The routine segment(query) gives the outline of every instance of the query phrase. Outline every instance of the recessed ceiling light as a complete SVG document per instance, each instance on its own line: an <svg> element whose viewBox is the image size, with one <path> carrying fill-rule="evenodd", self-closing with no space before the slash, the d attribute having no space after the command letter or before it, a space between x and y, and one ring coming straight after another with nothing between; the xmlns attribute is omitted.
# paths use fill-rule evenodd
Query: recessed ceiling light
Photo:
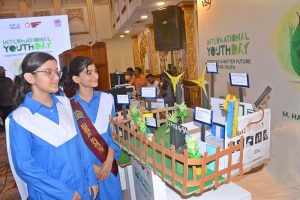
<svg viewBox="0 0 300 200"><path fill-rule="evenodd" d="M165 5L165 2L157 2L156 4L157 6L161 6Z"/></svg>
<svg viewBox="0 0 300 200"><path fill-rule="evenodd" d="M122 38L124 38L126 36L122 34L122 35L119 36Z"/></svg>
<svg viewBox="0 0 300 200"><path fill-rule="evenodd" d="M149 17L147 15L143 15L142 14L141 19L147 19Z"/></svg>
<svg viewBox="0 0 300 200"><path fill-rule="evenodd" d="M126 33L126 34L131 32L129 30L125 30L124 33Z"/></svg>

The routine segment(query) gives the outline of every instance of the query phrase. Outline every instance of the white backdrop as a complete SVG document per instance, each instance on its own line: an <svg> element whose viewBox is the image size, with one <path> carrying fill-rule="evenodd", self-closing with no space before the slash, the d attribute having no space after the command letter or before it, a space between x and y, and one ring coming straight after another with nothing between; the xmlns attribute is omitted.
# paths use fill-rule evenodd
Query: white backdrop
<svg viewBox="0 0 300 200"><path fill-rule="evenodd" d="M35 51L41 51L49 53L55 57L59 62L58 55L64 51L71 48L69 29L68 23L68 19L66 15L62 16L54 16L38 17L24 18L2 19L0 21L0 28L1 32L0 43L0 65L7 69L6 76L12 77L19 73L19 66L24 56L28 53Z"/></svg>
<svg viewBox="0 0 300 200"><path fill-rule="evenodd" d="M224 96L227 94L227 83L229 79L228 73L233 72L244 72L249 73L250 83L250 88L246 89L246 95L243 100L248 103L253 103L258 97L268 84L273 90L271 94L270 106L272 111L271 120L271 160L268 167L271 171L276 179L282 184L287 184L300 193L300 178L299 174L300 168L300 159L298 155L300 148L300 76L295 72L300 70L300 66L297 53L298 43L300 36L299 18L297 11L300 13L300 0L294 0L285 1L281 0L258 0L244 1L228 0L224 1L220 0L197 0L198 22L199 54L200 59L199 63L201 71L207 61L217 61L220 67L218 76L216 74L215 91L215 97ZM295 52L296 58L291 56L291 52ZM293 58L296 62L292 62Z"/></svg>

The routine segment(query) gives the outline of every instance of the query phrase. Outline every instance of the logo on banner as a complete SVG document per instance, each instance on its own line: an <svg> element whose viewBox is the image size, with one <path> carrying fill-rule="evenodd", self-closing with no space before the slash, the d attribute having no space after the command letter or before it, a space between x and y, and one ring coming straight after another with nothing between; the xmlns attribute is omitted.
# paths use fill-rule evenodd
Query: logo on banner
<svg viewBox="0 0 300 200"><path fill-rule="evenodd" d="M20 29L20 24L10 24L9 27L11 30L16 29Z"/></svg>
<svg viewBox="0 0 300 200"><path fill-rule="evenodd" d="M41 22L31 22L31 26L32 28L36 28L40 23L41 25Z"/></svg>
<svg viewBox="0 0 300 200"><path fill-rule="evenodd" d="M2 48L3 48L5 53L7 53L8 54L4 56L10 56L9 54L11 53L28 51L47 50L51 48L52 44L52 39L49 37L34 37L30 38L23 38L11 40L2 40Z"/></svg>
<svg viewBox="0 0 300 200"><path fill-rule="evenodd" d="M210 9L212 0L202 0L202 4L203 8L206 8L204 9L209 10Z"/></svg>
<svg viewBox="0 0 300 200"><path fill-rule="evenodd" d="M234 33L207 39L207 54L208 58L207 62L214 62L218 63L218 69L235 69L236 65L251 65L251 60L248 56L250 44L250 38L247 32L240 32L238 33Z"/></svg>
<svg viewBox="0 0 300 200"><path fill-rule="evenodd" d="M54 26L57 27L61 27L61 20L59 19L55 19L54 22Z"/></svg>
<svg viewBox="0 0 300 200"><path fill-rule="evenodd" d="M40 20L39 22L26 22L25 25L26 28L35 28L41 24Z"/></svg>
<svg viewBox="0 0 300 200"><path fill-rule="evenodd" d="M279 64L279 66L284 72L283 74L290 85L292 87L298 91L300 91L300 25L299 27L300 19L300 3L299 3L292 6L282 17L278 22L273 34L274 39L273 41L274 47ZM299 113L288 113L290 114L283 114L283 117L294 119L295 118L295 114L299 115ZM283 111L285 113L288 111ZM297 116L297 120L299 120Z"/></svg>

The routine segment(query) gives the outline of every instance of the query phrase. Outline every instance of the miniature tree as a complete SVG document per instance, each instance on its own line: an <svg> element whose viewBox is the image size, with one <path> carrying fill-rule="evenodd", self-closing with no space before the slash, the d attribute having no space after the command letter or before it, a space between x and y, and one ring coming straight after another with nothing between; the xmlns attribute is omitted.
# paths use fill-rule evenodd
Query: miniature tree
<svg viewBox="0 0 300 200"><path fill-rule="evenodd" d="M133 122L139 126L140 132L145 133L147 133L147 127L145 121L142 117L137 107L138 106L133 106L131 109L131 118L133 121Z"/></svg>

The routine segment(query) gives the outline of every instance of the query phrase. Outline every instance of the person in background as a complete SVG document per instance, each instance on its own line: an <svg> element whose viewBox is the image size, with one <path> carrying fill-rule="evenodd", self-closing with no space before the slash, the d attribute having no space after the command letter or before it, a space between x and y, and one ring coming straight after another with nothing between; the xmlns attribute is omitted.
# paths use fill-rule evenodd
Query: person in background
<svg viewBox="0 0 300 200"><path fill-rule="evenodd" d="M134 78L129 82L130 84L135 86L136 91L138 91L142 88L140 87L146 87L147 85L147 81L146 77L142 74L142 69L140 67L136 67L134 73Z"/></svg>
<svg viewBox="0 0 300 200"><path fill-rule="evenodd" d="M170 108L170 106L174 106L175 99L173 89L172 84L170 80L166 74L164 73L162 73L160 77L160 92L158 96L163 98L166 105L167 104Z"/></svg>
<svg viewBox="0 0 300 200"><path fill-rule="evenodd" d="M58 92L56 92L56 95L65 96L66 96L65 92L66 86L67 88L70 84L70 80L66 77L68 77L68 66L63 66L61 72L62 74L58 84L59 88Z"/></svg>
<svg viewBox="0 0 300 200"><path fill-rule="evenodd" d="M119 173L118 172L118 167L116 160L120 157L121 151L118 145L113 142L112 135L109 122L110 116L115 117L115 112L114 99L112 95L104 92L94 90L94 88L98 86L98 75L96 67L92 60L89 57L79 56L71 60L69 64L69 75L74 83L78 84L78 89L75 96L70 99L75 117L80 120L77 120L78 126L86 143L89 148L89 155L93 162L94 170L99 182L99 194L97 199L102 200L122 200L122 192ZM86 134L91 134L92 142Z"/></svg>
<svg viewBox="0 0 300 200"><path fill-rule="evenodd" d="M10 165L22 199L46 200L63 199L73 200L90 199L89 192L93 191L96 196L98 189L97 180L93 171L93 167L88 156L88 149L77 132L69 99L63 96L55 96L54 93L58 91L58 84L61 73L57 67L57 62L52 55L42 52L33 52L26 55L21 64L22 74L15 77L14 82L13 96L14 104L18 107L10 114L6 120L6 129L7 149Z"/></svg>
<svg viewBox="0 0 300 200"><path fill-rule="evenodd" d="M155 80L154 76L150 73L149 74L148 73L146 77L147 81L147 87L155 87L157 92L157 96L158 95L160 90L159 87L159 81Z"/></svg>
<svg viewBox="0 0 300 200"><path fill-rule="evenodd" d="M6 77L5 71L4 67L0 66L0 111L2 112L3 116L3 122L9 114L13 109L11 95L11 91L13 86L13 82L10 78Z"/></svg>
<svg viewBox="0 0 300 200"><path fill-rule="evenodd" d="M134 77L134 72L133 68L129 67L129 69L128 67L125 73L125 79L126 83L129 83Z"/></svg>

